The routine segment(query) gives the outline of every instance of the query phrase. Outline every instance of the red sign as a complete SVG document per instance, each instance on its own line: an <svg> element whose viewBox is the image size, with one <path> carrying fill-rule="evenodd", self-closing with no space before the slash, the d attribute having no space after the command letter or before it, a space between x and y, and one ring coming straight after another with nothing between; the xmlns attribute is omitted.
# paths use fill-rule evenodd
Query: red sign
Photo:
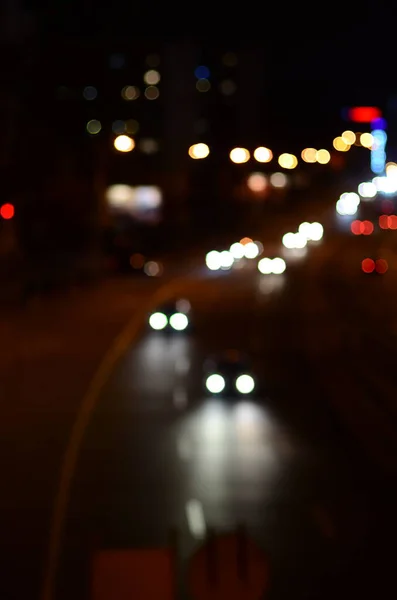
<svg viewBox="0 0 397 600"><path fill-rule="evenodd" d="M382 117L382 113L380 109L376 107L369 107L371 106L365 107L354 107L349 109L348 114L348 120L359 123L369 123L374 120Z"/></svg>

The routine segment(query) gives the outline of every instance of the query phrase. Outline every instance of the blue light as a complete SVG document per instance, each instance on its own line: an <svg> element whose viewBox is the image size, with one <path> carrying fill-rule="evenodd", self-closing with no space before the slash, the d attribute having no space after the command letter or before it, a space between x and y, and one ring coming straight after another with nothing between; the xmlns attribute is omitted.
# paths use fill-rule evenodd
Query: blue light
<svg viewBox="0 0 397 600"><path fill-rule="evenodd" d="M382 174L385 169L386 159L386 155L385 148L387 140L387 135L385 131L381 129L376 129L371 132L375 142L371 150L371 168L372 172L378 174Z"/></svg>
<svg viewBox="0 0 397 600"><path fill-rule="evenodd" d="M376 130L384 130L387 128L387 124L385 119L381 117L379 117L371 122L371 129Z"/></svg>
<svg viewBox="0 0 397 600"><path fill-rule="evenodd" d="M210 77L210 73L209 69L205 66L198 66L195 70L195 77L198 79L207 79Z"/></svg>

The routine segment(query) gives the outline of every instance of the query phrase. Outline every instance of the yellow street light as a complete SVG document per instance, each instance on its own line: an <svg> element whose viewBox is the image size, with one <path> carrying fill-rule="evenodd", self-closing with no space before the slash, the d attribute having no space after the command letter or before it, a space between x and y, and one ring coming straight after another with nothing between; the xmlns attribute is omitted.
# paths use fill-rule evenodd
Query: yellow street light
<svg viewBox="0 0 397 600"><path fill-rule="evenodd" d="M207 144L203 143L198 143L191 146L190 147L188 151L189 155L192 159L202 159L206 158L209 154L210 150Z"/></svg>
<svg viewBox="0 0 397 600"><path fill-rule="evenodd" d="M133 139L130 137L126 135L120 135L115 138L114 143L114 148L120 152L124 152L124 153L132 151L135 147L135 143Z"/></svg>
<svg viewBox="0 0 397 600"><path fill-rule="evenodd" d="M242 164L247 162L250 158L250 154L248 150L244 148L240 148L238 147L231 150L230 155L229 155L232 162L238 164Z"/></svg>
<svg viewBox="0 0 397 600"><path fill-rule="evenodd" d="M273 157L273 154L271 150L265 147L257 147L254 152L254 156L255 160L261 163L266 163L271 161Z"/></svg>
<svg viewBox="0 0 397 600"><path fill-rule="evenodd" d="M295 155L287 153L284 153L279 156L278 161L279 165L283 168L288 169L295 169L298 164L298 160Z"/></svg>

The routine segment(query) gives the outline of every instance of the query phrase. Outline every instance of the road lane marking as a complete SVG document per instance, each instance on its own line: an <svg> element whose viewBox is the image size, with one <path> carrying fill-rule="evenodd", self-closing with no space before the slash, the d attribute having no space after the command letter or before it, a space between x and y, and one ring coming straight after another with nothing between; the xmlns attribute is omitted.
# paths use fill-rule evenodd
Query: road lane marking
<svg viewBox="0 0 397 600"><path fill-rule="evenodd" d="M191 532L192 536L198 539L203 539L206 534L206 526L202 504L198 500L192 499L187 502L186 507L186 515L190 532Z"/></svg>
<svg viewBox="0 0 397 600"><path fill-rule="evenodd" d="M67 445L64 457L61 465L58 485L53 506L53 513L51 518L47 552L40 595L40 600L53 600L55 595L55 588L64 531L64 527L70 498L74 474L85 433L104 387L111 375L116 365L139 335L146 322L148 312L167 301L179 292L179 287L185 287L191 283L188 277L181 276L170 280L154 292L145 303L141 306L116 338L103 358L89 385L78 411Z"/></svg>
<svg viewBox="0 0 397 600"><path fill-rule="evenodd" d="M188 402L188 396L185 387L181 386L176 386L173 391L173 402L176 408L181 409L186 407Z"/></svg>

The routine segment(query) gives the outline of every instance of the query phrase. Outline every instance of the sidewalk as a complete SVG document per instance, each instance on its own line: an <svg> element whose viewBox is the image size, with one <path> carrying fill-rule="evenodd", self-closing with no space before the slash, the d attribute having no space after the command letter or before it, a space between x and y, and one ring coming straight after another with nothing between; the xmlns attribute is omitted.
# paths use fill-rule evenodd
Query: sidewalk
<svg viewBox="0 0 397 600"><path fill-rule="evenodd" d="M1 408L0 435L2 442L0 465L3 476L0 504L3 561L0 597L5 600L22 597L28 592L28 597L35 598L42 573L42 559L61 458L78 406L96 367L114 338L133 314L135 309L163 283L163 279L145 278L107 281L56 296L33 299L26 308L0 313L0 404Z"/></svg>

